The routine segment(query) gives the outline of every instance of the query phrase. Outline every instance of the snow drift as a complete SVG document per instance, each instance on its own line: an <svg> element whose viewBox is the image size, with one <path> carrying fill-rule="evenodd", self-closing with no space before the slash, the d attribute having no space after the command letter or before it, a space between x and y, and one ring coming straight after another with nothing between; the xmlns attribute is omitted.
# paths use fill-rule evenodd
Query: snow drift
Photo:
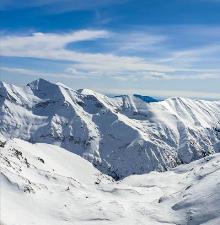
<svg viewBox="0 0 220 225"><path fill-rule="evenodd" d="M41 225L103 225L107 224L122 225L126 224L131 225L178 225L220 225L220 195L219 188L220 184L219 180L220 174L220 154L217 153L186 165L182 165L168 171L162 173L154 171L147 174L139 175L132 175L120 181L116 182L111 178L103 174L96 169L87 161L76 155L56 146L45 144L33 144L17 139L1 143L0 152L0 160L1 170L0 179L1 201L0 200L1 211L0 224L5 225L28 225L32 224Z"/></svg>

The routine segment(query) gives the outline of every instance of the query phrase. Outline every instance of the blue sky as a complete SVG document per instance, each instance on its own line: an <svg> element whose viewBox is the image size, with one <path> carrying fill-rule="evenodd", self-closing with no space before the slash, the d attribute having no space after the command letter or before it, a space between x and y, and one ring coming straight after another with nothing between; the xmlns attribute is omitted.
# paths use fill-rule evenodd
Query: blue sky
<svg viewBox="0 0 220 225"><path fill-rule="evenodd" d="M90 88L105 93L137 93L155 96L186 96L200 98L220 98L220 0L111 0L34 0L30 1L22 0L1 0L0 5L0 39L1 49L0 78L8 83L25 84L40 77L56 82L61 82L75 89L84 88Z"/></svg>

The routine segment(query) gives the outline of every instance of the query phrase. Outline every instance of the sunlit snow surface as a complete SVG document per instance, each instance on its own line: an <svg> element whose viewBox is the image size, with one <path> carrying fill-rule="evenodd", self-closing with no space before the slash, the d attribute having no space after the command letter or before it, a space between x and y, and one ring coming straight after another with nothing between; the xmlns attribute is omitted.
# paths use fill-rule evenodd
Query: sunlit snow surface
<svg viewBox="0 0 220 225"><path fill-rule="evenodd" d="M140 174L152 171L165 171L178 165L196 160L219 151L220 147L220 101L211 101L193 100L185 98L170 98L160 102L146 103L138 97L127 95L111 98L88 89L74 90L61 84L54 84L40 78L24 87L19 87L5 83L0 83L0 132L6 139L19 138L34 143L47 143L59 146L79 155L93 163L102 173L108 174L117 179L121 179L132 174Z"/></svg>
<svg viewBox="0 0 220 225"><path fill-rule="evenodd" d="M126 224L131 225L197 225L201 224L206 225L220 225L220 154L217 153L186 165L182 165L166 172L151 172L147 174L139 175L132 175L118 182L112 180L112 178L102 174L87 161L76 155L56 146L45 144L32 144L18 139L14 139L7 142L5 146L0 148L1 182L0 180L1 190L1 225L81 225L85 224L92 225L118 224L122 225Z"/></svg>

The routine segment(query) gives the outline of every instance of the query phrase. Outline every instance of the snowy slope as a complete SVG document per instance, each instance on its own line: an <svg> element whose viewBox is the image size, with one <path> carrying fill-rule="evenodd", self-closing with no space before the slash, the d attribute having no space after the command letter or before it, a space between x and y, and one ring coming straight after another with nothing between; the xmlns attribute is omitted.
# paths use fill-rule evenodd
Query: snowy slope
<svg viewBox="0 0 220 225"><path fill-rule="evenodd" d="M158 102L147 103L139 97L131 96L122 96L111 98L87 89L73 90L61 84L55 84L39 79L23 87L19 87L4 83L0 83L0 134L7 138L20 138L34 143L40 142L58 145L85 158L91 162L101 171L112 176L117 179L133 174L140 174L154 170L163 171L183 163L188 163L220 150L220 101L204 101L181 98L171 98Z"/></svg>
<svg viewBox="0 0 220 225"><path fill-rule="evenodd" d="M97 170L88 162L80 157L56 146L45 144L32 144L18 139L7 141L4 147L0 147L0 157L1 173L0 177L1 199L1 210L0 225L28 225L32 224L39 225L93 225L102 225L107 224L122 225L126 224L131 225L202 225L216 225L220 224L220 194L219 190L220 180L220 154L217 153L186 165L179 166L169 171L161 173L154 171L147 174L139 175L132 175L117 183L107 176L102 174Z"/></svg>

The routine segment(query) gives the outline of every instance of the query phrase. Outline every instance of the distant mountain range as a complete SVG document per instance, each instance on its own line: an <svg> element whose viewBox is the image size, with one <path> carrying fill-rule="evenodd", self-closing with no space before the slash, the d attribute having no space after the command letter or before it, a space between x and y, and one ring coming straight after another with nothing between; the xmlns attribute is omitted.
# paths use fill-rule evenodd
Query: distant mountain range
<svg viewBox="0 0 220 225"><path fill-rule="evenodd" d="M149 96L145 96L136 94L134 94L134 97L139 98L145 102L148 103L154 102L158 102L160 100Z"/></svg>

